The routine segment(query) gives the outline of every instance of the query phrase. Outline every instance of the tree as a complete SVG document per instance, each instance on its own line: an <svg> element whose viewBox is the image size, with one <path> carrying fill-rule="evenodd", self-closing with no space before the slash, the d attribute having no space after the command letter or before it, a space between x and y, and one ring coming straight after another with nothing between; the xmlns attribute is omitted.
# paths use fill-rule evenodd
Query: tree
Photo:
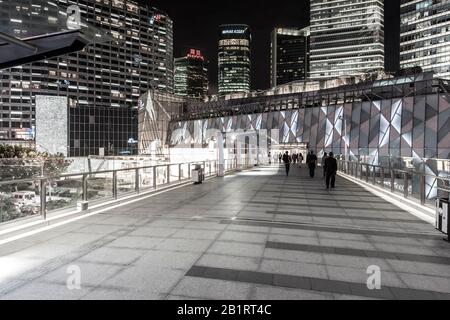
<svg viewBox="0 0 450 320"><path fill-rule="evenodd" d="M49 177L58 176L65 172L72 161L65 158L63 154L52 154L45 152L38 152L30 148L16 145L0 145L0 179L3 181L26 179L32 179L42 176ZM13 191L12 186L4 185L0 187L0 191ZM17 185L15 185L13 189L17 189Z"/></svg>
<svg viewBox="0 0 450 320"><path fill-rule="evenodd" d="M15 219L20 216L20 213L10 197L6 196L7 195L0 194L0 222L3 222Z"/></svg>

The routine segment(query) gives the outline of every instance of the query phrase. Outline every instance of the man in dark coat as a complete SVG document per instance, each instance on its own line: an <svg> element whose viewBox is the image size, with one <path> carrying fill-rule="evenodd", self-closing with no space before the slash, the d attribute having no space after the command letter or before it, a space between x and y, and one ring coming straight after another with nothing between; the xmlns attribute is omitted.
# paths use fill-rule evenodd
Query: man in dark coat
<svg viewBox="0 0 450 320"><path fill-rule="evenodd" d="M292 157L290 156L288 151L286 151L286 152L283 156L283 161L285 165L286 169L286 175L289 176L290 166L290 165L292 161Z"/></svg>
<svg viewBox="0 0 450 320"><path fill-rule="evenodd" d="M335 188L335 182L337 170L338 168L337 161L334 157L333 153L330 153L328 157L325 161L326 173L326 186L328 190L330 187L330 182L331 184L331 188Z"/></svg>
<svg viewBox="0 0 450 320"><path fill-rule="evenodd" d="M310 177L313 178L314 178L315 174L315 171L317 163L318 158L317 157L312 150L308 155L306 161L306 162L308 165L310 173Z"/></svg>

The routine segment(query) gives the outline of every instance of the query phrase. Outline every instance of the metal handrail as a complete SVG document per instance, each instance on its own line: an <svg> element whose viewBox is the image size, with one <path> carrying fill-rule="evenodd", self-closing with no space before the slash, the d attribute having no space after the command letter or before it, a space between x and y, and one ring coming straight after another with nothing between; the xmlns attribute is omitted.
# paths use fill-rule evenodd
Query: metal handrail
<svg viewBox="0 0 450 320"><path fill-rule="evenodd" d="M377 168L391 170L395 172L412 174L417 175L423 175L424 177L428 177L442 180L450 182L450 177L448 178L440 176L433 175L428 173L420 172L419 171L402 169L385 167L377 165L370 164L353 161L339 160L338 161L338 162L354 164L362 165Z"/></svg>
<svg viewBox="0 0 450 320"><path fill-rule="evenodd" d="M147 166L127 168L107 170L98 171L84 172L65 174L50 176L40 176L32 178L3 181L0 181L0 185L14 184L27 183L34 182L40 180L48 180L64 178L76 177L80 176L89 175L105 174L117 172L133 171L137 169L141 170L146 169L150 169L170 166L191 165L195 164L211 163L217 162L217 160L209 160L205 161L201 161L180 163L162 164ZM225 159L225 161L235 160L233 159Z"/></svg>
<svg viewBox="0 0 450 320"><path fill-rule="evenodd" d="M414 170L397 169L395 168L353 161L342 160L338 160L338 170L344 173L348 174L366 182L369 183L369 175L372 174L372 184L375 185L379 184L385 188L386 188L385 179L388 178L390 172L390 181L388 184L391 192L395 192L396 181L396 176L401 176L400 179L403 179L403 194L404 198L409 198L409 188L412 187L409 180L413 181L415 175L418 179L418 192L420 203L425 206L427 198L425 187L427 177L429 178L441 181L446 186L450 186L450 178L435 175L423 172L419 172ZM436 184L435 187L436 189L447 193L450 199L450 189L443 188ZM379 169L379 176L380 182L377 184L376 173L376 169ZM364 167L366 168L365 176L363 175ZM388 177L385 176L385 172L388 172Z"/></svg>
<svg viewBox="0 0 450 320"><path fill-rule="evenodd" d="M183 183L181 182L191 180L191 170L194 165L199 165L205 170L205 175L210 177L216 175L250 167L243 164L239 164L236 157L231 159L224 159L223 165L216 160L197 161L193 162L160 164L148 166L88 172L84 172L49 176L42 176L31 178L17 180L1 181L0 185L15 185L23 183L35 183L39 185L39 199L40 197L39 213L45 221L47 218L47 185L50 180L54 180L75 177L82 177L81 184L82 191L81 204L81 210L86 211L89 203L88 194L88 182L91 175L108 174L112 173L112 185L110 191L112 191L112 199L118 200L118 172L135 171L134 187L134 193L139 195L141 188L140 171L146 169L152 169L152 182L149 188L144 188L149 190L153 188L155 190L160 186L166 186L172 184L170 170L172 166L178 166L178 177L173 182ZM167 168L164 183L157 185L157 169L162 167ZM187 165L187 179L184 174L182 175L183 170L181 170L183 165ZM127 191L126 194L131 194L133 191ZM223 166L223 171L219 170L221 165Z"/></svg>

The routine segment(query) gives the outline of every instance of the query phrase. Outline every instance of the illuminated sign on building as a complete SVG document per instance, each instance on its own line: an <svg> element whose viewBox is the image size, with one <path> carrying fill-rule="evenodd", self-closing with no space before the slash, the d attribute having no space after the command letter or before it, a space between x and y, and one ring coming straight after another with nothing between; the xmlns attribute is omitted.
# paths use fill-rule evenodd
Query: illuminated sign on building
<svg viewBox="0 0 450 320"><path fill-rule="evenodd" d="M200 50L192 49L190 49L188 54L187 57L190 58L199 59L204 60L204 59L203 55L202 55Z"/></svg>
<svg viewBox="0 0 450 320"><path fill-rule="evenodd" d="M231 30L222 30L222 34L244 34L246 30L242 29L235 29Z"/></svg>
<svg viewBox="0 0 450 320"><path fill-rule="evenodd" d="M150 19L150 21L149 19L150 24L155 24L153 23L157 22L161 21L161 14L154 14Z"/></svg>

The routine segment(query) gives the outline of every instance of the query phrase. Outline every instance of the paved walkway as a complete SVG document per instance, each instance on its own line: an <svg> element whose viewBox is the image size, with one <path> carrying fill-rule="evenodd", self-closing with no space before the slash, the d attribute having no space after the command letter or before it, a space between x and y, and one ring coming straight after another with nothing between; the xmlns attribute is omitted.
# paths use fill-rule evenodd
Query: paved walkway
<svg viewBox="0 0 450 320"><path fill-rule="evenodd" d="M0 299L318 299L378 298L387 299L450 299L450 246L432 226L399 209L342 178L337 178L337 189L327 191L321 178L310 179L305 169L294 168L290 177L286 178L281 167L275 166L270 168L260 168L223 178L212 179L201 185L180 188L59 227L0 247ZM366 283L368 266L377 265L381 270L381 290L368 290ZM68 274L78 268L81 272L81 289L72 290L67 289Z"/></svg>

